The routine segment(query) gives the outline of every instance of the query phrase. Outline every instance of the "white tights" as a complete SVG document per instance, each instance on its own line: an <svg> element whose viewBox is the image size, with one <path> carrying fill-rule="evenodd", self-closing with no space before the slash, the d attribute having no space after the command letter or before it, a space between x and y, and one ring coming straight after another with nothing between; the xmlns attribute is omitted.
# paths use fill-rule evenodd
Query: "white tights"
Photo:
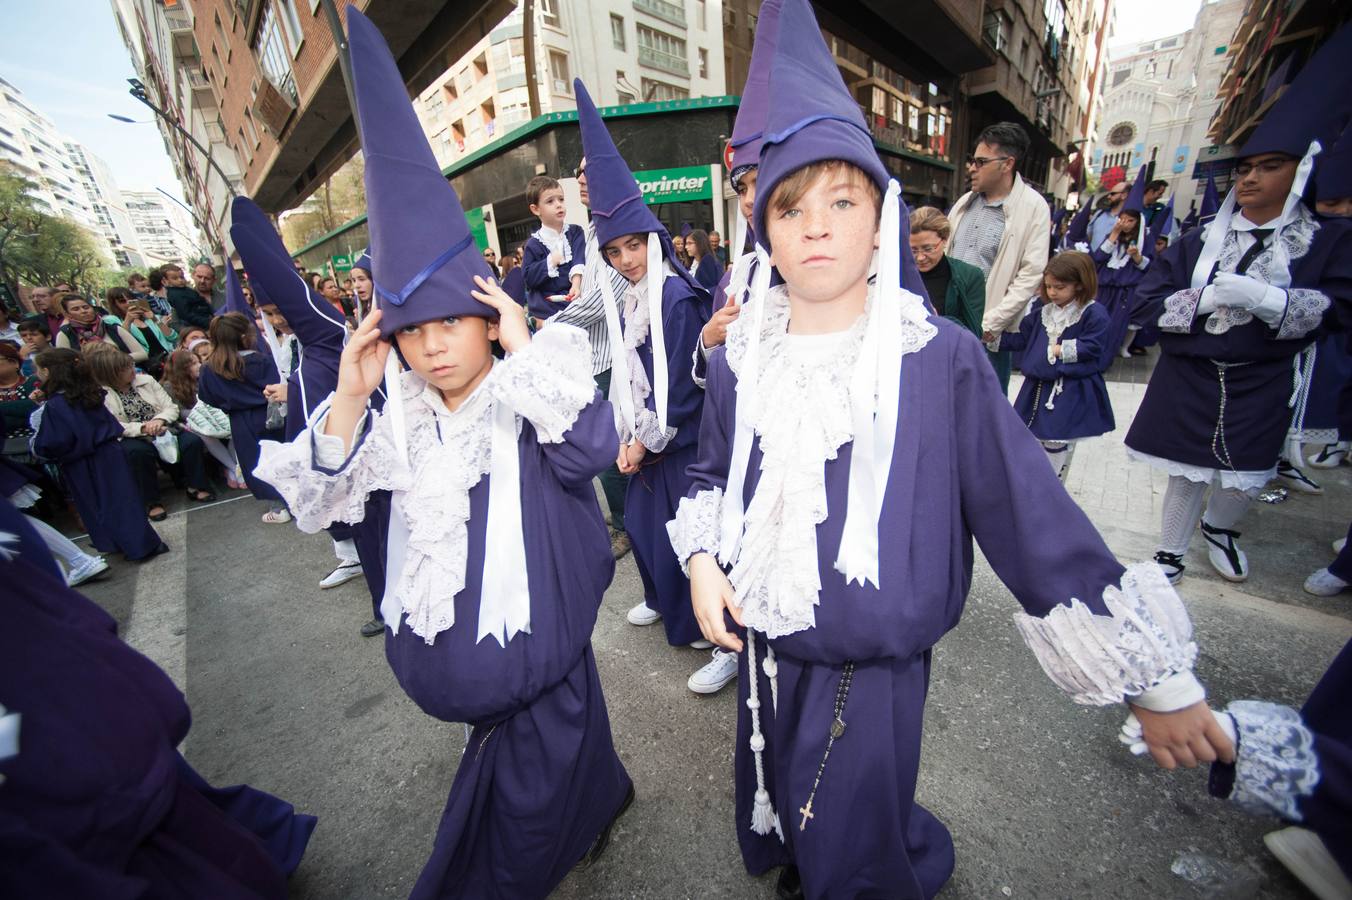
<svg viewBox="0 0 1352 900"><path fill-rule="evenodd" d="M200 436L209 453L222 465L233 478L239 470L239 464L234 452L233 446L218 438L205 436Z"/></svg>
<svg viewBox="0 0 1352 900"><path fill-rule="evenodd" d="M1075 442L1042 441L1042 446L1049 462L1060 480L1064 483L1075 451Z"/></svg>
<svg viewBox="0 0 1352 900"><path fill-rule="evenodd" d="M333 542L334 550L336 558L344 563L354 563L359 561L359 556L356 548L355 543L352 539L338 540L330 538Z"/></svg>
<svg viewBox="0 0 1352 900"><path fill-rule="evenodd" d="M1256 490L1247 492L1237 488L1222 488L1218 485L1213 489L1204 516L1200 515L1209 484L1192 481L1182 476L1170 476L1163 503L1163 519L1159 549L1180 556L1186 554L1193 532L1200 516L1210 527L1233 530L1247 509Z"/></svg>
<svg viewBox="0 0 1352 900"><path fill-rule="evenodd" d="M92 559L90 555L81 550L78 546L46 522L31 516L25 516L52 553L63 562L68 571Z"/></svg>

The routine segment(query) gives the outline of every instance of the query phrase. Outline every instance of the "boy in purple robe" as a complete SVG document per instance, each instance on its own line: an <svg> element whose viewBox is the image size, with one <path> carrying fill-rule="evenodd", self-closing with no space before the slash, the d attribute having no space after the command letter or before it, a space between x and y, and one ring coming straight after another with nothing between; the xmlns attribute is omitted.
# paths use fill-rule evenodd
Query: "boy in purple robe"
<svg viewBox="0 0 1352 900"><path fill-rule="evenodd" d="M771 289L766 276L710 365L695 481L670 530L677 557L690 568L695 613L707 638L742 655L736 759L736 827L745 864L753 875L781 865L780 896L934 897L953 871L953 843L944 825L913 801L932 647L959 619L971 577L973 536L1024 609L1016 622L1050 676L1083 704L1133 702L1160 763L1191 765L1231 753L1191 668L1197 652L1183 605L1153 563L1123 569L1045 463L1042 450L1009 405L978 341L962 327L930 315L919 296L902 288L908 217L805 0L784 0L759 177L754 224L785 284Z"/></svg>
<svg viewBox="0 0 1352 900"><path fill-rule="evenodd" d="M548 176L540 175L532 178L527 187L527 198L531 213L539 219L540 225L523 246L521 266L529 314L541 323L549 318L578 296L585 267L586 233L579 225L566 223L567 210L562 187L557 180Z"/></svg>
<svg viewBox="0 0 1352 900"><path fill-rule="evenodd" d="M365 319L343 351L336 391L313 413L308 428L289 444L265 443L258 473L286 496L303 531L363 519L372 491L390 491L386 588L382 604L388 661L403 689L429 715L474 726L414 898L545 897L577 863L591 863L605 847L613 822L633 800L632 784L615 752L590 640L601 598L613 575L614 558L590 480L613 460L618 446L610 407L595 391L585 333L563 324L530 337L523 310L493 283L453 189L443 177L417 122L395 62L375 25L350 8L354 96L366 167L376 310ZM367 401L384 376L392 389L382 414L372 415ZM496 339L508 357L495 362L490 347Z"/></svg>
<svg viewBox="0 0 1352 900"><path fill-rule="evenodd" d="M1174 582L1182 577L1189 542L1199 520L1211 567L1225 580L1239 583L1249 577L1249 562L1238 544L1238 526L1253 497L1275 475L1292 416L1287 405L1293 391L1292 359L1319 336L1336 302L1346 304L1352 296L1352 221L1316 218L1300 198L1327 133L1338 133L1337 117L1349 111L1327 101L1351 102L1345 61L1352 53L1352 27L1344 27L1321 47L1239 151L1235 185L1210 224L1188 232L1155 261L1137 291L1143 314L1158 321L1161 355L1125 441L1130 456L1169 474L1156 559Z"/></svg>
<svg viewBox="0 0 1352 900"><path fill-rule="evenodd" d="M593 222L603 257L630 285L618 302L620 335L612 341L611 396L621 441L616 462L621 474L632 476L626 493L625 520L645 592L645 600L628 611L628 622L641 627L662 621L671 646L713 647L702 638L690 606L689 583L671 549L664 527L690 486L685 468L694 461L704 396L691 377L689 360L708 315L708 296L679 261L667 231L648 208L626 162L620 156L583 83L574 80ZM613 290L609 279L601 278L602 291Z"/></svg>
<svg viewBox="0 0 1352 900"><path fill-rule="evenodd" d="M190 712L180 691L154 663L120 641L112 617L68 586L35 532L11 504L0 498L0 578L6 586L5 610L10 627L0 633L0 896L34 898L246 897L285 900L287 876L298 866L316 822L278 798L244 785L221 789L210 787L175 750L190 730Z"/></svg>

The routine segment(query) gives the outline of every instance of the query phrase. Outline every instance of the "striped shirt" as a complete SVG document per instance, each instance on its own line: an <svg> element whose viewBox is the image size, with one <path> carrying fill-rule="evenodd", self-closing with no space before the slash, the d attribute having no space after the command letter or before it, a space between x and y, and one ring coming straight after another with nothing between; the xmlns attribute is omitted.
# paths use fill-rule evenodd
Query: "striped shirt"
<svg viewBox="0 0 1352 900"><path fill-rule="evenodd" d="M621 303L630 285L627 279L602 259L593 224L587 224L587 240L582 289L579 297L546 321L575 325L587 332L591 348L593 376L611 369L611 349L605 314L604 297L598 278L609 276L617 305Z"/></svg>
<svg viewBox="0 0 1352 900"><path fill-rule="evenodd" d="M989 204L983 194L976 194L971 200L966 212L959 223L958 231L953 236L949 252L952 257L980 268L984 276L989 276L998 252L1006 223L1003 199Z"/></svg>

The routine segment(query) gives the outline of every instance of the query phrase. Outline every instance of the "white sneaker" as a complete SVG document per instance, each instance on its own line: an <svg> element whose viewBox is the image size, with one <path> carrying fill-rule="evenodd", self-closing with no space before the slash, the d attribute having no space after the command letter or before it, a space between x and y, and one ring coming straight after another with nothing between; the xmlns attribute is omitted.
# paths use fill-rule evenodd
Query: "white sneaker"
<svg viewBox="0 0 1352 900"><path fill-rule="evenodd" d="M109 565L101 556L88 556L85 561L70 570L66 576L68 586L74 587L84 583L109 570Z"/></svg>
<svg viewBox="0 0 1352 900"><path fill-rule="evenodd" d="M1298 827L1289 827L1264 835L1264 842L1273 855L1320 900L1337 900L1352 897L1352 884L1336 862L1319 836L1312 831Z"/></svg>
<svg viewBox="0 0 1352 900"><path fill-rule="evenodd" d="M698 694L715 694L738 676L738 654L720 649L715 649L712 654L712 660L693 674L687 683L689 689Z"/></svg>
<svg viewBox="0 0 1352 900"><path fill-rule="evenodd" d="M1246 556L1238 547L1236 541L1240 533L1232 530L1211 527L1203 519L1201 526L1203 536L1208 545L1208 559L1214 570L1225 580L1233 582L1243 582L1250 576Z"/></svg>
<svg viewBox="0 0 1352 900"><path fill-rule="evenodd" d="M1307 464L1316 468L1335 468L1347 458L1349 449L1348 441L1331 444L1327 444L1315 454L1307 458Z"/></svg>
<svg viewBox="0 0 1352 900"><path fill-rule="evenodd" d="M321 589L330 589L341 585L360 577L364 574L361 562L347 562L339 565L320 581L319 585Z"/></svg>
<svg viewBox="0 0 1352 900"><path fill-rule="evenodd" d="M692 642L687 646L697 650L708 650L713 648L714 644L710 641L702 638Z"/></svg>
<svg viewBox="0 0 1352 900"><path fill-rule="evenodd" d="M292 516L286 508L282 508L271 510L261 516L261 521L268 524L283 524L292 521Z"/></svg>
<svg viewBox="0 0 1352 900"><path fill-rule="evenodd" d="M1348 582L1331 573L1327 568L1322 568L1310 575L1303 584L1305 592L1316 596L1329 597L1337 595L1349 587Z"/></svg>
<svg viewBox="0 0 1352 900"><path fill-rule="evenodd" d="M651 625L657 622L661 619L661 615L656 611L647 606L646 602L643 602L630 609L627 614L627 619L629 623L637 626L644 626Z"/></svg>
<svg viewBox="0 0 1352 900"><path fill-rule="evenodd" d="M1332 547L1335 553L1342 553L1347 543L1347 538L1343 537L1336 540L1332 543Z"/></svg>

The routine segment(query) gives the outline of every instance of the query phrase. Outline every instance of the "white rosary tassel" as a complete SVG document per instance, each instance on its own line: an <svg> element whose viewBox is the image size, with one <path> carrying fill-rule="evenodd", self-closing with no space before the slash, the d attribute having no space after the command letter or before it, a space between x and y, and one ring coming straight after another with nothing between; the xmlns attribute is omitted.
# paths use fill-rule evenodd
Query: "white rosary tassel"
<svg viewBox="0 0 1352 900"><path fill-rule="evenodd" d="M485 528L486 542L476 643L491 635L504 647L519 632L530 633L530 605L521 511L520 478L516 418L514 410L503 401L495 400L493 413L488 512Z"/></svg>
<svg viewBox="0 0 1352 900"><path fill-rule="evenodd" d="M851 382L853 436L846 516L835 566L848 583L870 584L879 588L879 546L878 523L892 460L898 416L900 370L902 362L901 317L904 298L900 283L900 229L899 184L893 179L889 183L882 210L876 283L866 331Z"/></svg>
<svg viewBox="0 0 1352 900"><path fill-rule="evenodd" d="M664 334L663 311L663 293L664 283L663 248L657 232L649 232L648 241L647 289L654 376L653 381L654 403L659 431L665 434L667 427L667 417L669 386L667 351Z"/></svg>
<svg viewBox="0 0 1352 900"><path fill-rule="evenodd" d="M743 495L745 478L754 436L749 413L757 388L764 313L767 303L772 268L767 252L758 244L755 249L757 269L746 303L750 305L751 324L747 337L747 344L738 375L735 405L735 427L732 454L724 495L721 519L721 530L718 556L723 565L730 566L736 562L743 533L745 509Z"/></svg>
<svg viewBox="0 0 1352 900"><path fill-rule="evenodd" d="M1058 377L1054 384L1044 408L1050 411L1054 410L1054 403L1055 399L1063 390L1064 377Z"/></svg>
<svg viewBox="0 0 1352 900"><path fill-rule="evenodd" d="M601 261L593 276L599 281L604 304L604 310L611 351L611 376L609 396L616 417L617 429L621 435L631 439L636 429L636 416L629 370L629 352L624 343L618 307L608 265Z"/></svg>
<svg viewBox="0 0 1352 900"><path fill-rule="evenodd" d="M766 836L773 830L778 834L782 844L784 839L779 818L773 807L765 782L763 763L764 737L761 731L760 721L759 676L757 672L755 632L750 627L747 631L746 651L748 655L749 695L746 704L750 711L752 732L749 745L753 753L757 784L754 799L751 823L752 832ZM770 652L767 644L767 654Z"/></svg>
<svg viewBox="0 0 1352 900"><path fill-rule="evenodd" d="M762 668L770 682L772 698L773 709L777 716L777 662L775 653L772 647L767 644L766 657L762 664Z"/></svg>

